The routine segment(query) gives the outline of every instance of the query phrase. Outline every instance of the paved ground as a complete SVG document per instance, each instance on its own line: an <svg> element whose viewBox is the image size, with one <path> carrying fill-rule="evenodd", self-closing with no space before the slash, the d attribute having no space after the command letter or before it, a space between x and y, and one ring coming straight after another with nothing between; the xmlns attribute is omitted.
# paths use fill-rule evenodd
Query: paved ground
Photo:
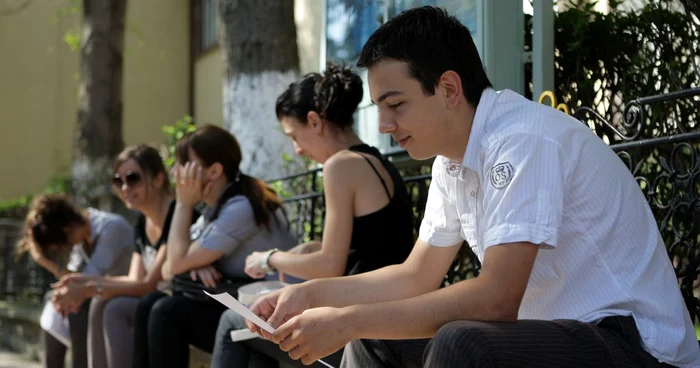
<svg viewBox="0 0 700 368"><path fill-rule="evenodd" d="M38 362L31 362L24 359L21 355L10 352L0 347L0 368L40 368L41 364Z"/></svg>

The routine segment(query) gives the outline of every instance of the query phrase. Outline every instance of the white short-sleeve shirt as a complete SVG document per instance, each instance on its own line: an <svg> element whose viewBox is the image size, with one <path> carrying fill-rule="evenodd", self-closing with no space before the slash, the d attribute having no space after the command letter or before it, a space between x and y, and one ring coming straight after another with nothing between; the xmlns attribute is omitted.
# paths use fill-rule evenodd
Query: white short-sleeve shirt
<svg viewBox="0 0 700 368"><path fill-rule="evenodd" d="M700 367L700 350L691 321L678 287L677 280L653 215L640 188L626 166L607 145L578 120L541 104L530 101L511 91L486 89L477 108L464 158L461 163L439 156L435 159L425 214L420 230L420 239L433 246L451 246L466 240L481 262L489 247L512 242L530 242L541 246L519 311L519 319L571 319L593 323L607 316L633 316L640 333L644 349L662 362L683 367Z"/></svg>

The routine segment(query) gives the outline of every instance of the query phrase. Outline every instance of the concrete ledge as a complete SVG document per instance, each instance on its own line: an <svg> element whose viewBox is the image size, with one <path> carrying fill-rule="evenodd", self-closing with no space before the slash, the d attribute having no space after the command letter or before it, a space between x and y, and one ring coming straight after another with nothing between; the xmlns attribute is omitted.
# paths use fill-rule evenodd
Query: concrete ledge
<svg viewBox="0 0 700 368"><path fill-rule="evenodd" d="M42 331L39 324L39 320L43 306L35 303L0 301L0 346L3 346L14 352L20 353L25 358L30 360L39 361L42 352L41 341L41 335Z"/></svg>
<svg viewBox="0 0 700 368"><path fill-rule="evenodd" d="M193 346L190 346L189 365L190 368L208 368L210 365L211 355Z"/></svg>

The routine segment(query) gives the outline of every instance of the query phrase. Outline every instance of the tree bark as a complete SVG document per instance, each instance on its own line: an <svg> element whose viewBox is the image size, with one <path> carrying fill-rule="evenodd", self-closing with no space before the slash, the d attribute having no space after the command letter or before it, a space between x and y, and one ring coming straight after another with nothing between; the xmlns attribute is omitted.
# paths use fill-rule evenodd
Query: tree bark
<svg viewBox="0 0 700 368"><path fill-rule="evenodd" d="M224 54L225 66L223 93L224 125L239 140L243 153L242 171L262 179L273 179L287 174L291 171L299 171L299 161L295 157L291 141L283 133L275 116L275 103L278 96L293 82L298 78L299 66L293 0L219 0L218 9L220 23L219 41ZM281 157L285 154L294 159L290 163Z"/></svg>
<svg viewBox="0 0 700 368"><path fill-rule="evenodd" d="M109 177L113 161L118 153L123 149L122 128L122 100L124 34L127 0L83 0L83 31L81 36L80 59L79 104L77 120L75 148L72 169L73 189L78 201L85 205L85 202L94 200L109 193Z"/></svg>

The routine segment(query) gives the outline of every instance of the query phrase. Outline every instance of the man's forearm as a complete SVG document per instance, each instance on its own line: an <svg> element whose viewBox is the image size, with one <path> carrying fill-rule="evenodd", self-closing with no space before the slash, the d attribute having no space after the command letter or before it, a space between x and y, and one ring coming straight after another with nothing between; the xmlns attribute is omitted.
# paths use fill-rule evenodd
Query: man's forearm
<svg viewBox="0 0 700 368"><path fill-rule="evenodd" d="M350 306L342 309L342 323L346 323L353 330L353 339L402 339L425 338L433 337L442 326L449 322L457 320L490 321L513 321L518 314L499 308L498 293L488 287L484 281L477 278L464 281L445 288L411 298L381 303Z"/></svg>

